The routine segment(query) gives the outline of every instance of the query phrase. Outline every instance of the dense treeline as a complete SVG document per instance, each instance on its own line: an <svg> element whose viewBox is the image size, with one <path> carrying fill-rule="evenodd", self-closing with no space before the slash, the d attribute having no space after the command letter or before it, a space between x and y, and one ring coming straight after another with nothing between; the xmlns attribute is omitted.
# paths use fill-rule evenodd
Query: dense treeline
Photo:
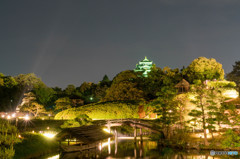
<svg viewBox="0 0 240 159"><path fill-rule="evenodd" d="M147 102L158 98L157 93L162 91L163 88L169 87L174 88L177 83L183 79L186 79L191 85L197 80L201 80L224 79L224 72L221 64L214 59L209 59L201 57L194 60L187 68L177 69L173 69L166 67L162 69L155 66L152 67L152 69L147 78L143 78L140 72L137 73L131 70L122 71L114 77L112 81L105 75L102 80L97 83L85 82L78 87L71 84L64 89L58 87L52 88L48 87L34 74L21 74L15 77L0 75L0 111L6 111L15 110L16 107L21 104L24 97L27 102L22 109L24 111L28 111L28 107L32 105L33 107L40 104L44 108L43 112L47 110L57 111L61 111L68 108L75 107L91 103L111 101L129 101L133 100L140 101L145 101ZM233 73L232 73L227 76L230 81ZM32 92L32 95L27 95L28 92ZM232 79L236 81L236 78Z"/></svg>

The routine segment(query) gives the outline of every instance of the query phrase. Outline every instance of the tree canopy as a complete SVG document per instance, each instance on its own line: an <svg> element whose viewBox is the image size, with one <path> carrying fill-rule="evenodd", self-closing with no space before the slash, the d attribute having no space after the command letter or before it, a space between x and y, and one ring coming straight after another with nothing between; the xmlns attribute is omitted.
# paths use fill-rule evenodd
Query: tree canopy
<svg viewBox="0 0 240 159"><path fill-rule="evenodd" d="M183 69L183 74L187 77L189 82L193 84L194 80L201 80L201 81L217 79L215 80L223 80L224 78L224 71L222 67L222 64L218 63L215 59L211 58L209 59L205 57L200 57L196 59L192 61L192 62L184 71Z"/></svg>
<svg viewBox="0 0 240 159"><path fill-rule="evenodd" d="M115 78L114 76L113 82L111 86L106 92L106 94L103 100L104 101L115 101L120 100L118 101L125 100L142 100L143 98L143 91L139 89L138 88L137 78L139 78L135 72L129 70L119 73Z"/></svg>

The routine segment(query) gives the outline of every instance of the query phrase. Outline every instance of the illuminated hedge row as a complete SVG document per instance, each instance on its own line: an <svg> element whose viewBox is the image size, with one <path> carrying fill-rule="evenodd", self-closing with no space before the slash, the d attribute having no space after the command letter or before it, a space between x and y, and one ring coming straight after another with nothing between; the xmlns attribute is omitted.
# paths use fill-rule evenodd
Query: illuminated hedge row
<svg viewBox="0 0 240 159"><path fill-rule="evenodd" d="M89 116L90 118L95 119L113 119L132 118L138 118L138 104L127 103L115 102L106 102L102 103L99 103L86 105L78 108L71 108L58 113L55 117L55 119L59 120L62 119L73 119L77 117L77 115L81 114L85 114Z"/></svg>

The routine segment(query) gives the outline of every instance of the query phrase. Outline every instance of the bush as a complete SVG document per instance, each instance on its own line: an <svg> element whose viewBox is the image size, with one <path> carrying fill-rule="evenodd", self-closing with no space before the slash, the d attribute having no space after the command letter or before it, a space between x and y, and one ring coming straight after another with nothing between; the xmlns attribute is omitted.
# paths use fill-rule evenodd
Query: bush
<svg viewBox="0 0 240 159"><path fill-rule="evenodd" d="M231 129L228 129L223 136L224 138L222 142L222 146L225 148L231 148L240 147L240 136L235 132Z"/></svg>

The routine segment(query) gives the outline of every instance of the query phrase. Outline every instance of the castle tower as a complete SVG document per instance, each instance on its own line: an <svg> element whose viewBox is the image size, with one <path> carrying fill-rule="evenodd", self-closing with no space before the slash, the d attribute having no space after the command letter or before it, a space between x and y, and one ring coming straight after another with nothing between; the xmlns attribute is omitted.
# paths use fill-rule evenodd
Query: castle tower
<svg viewBox="0 0 240 159"><path fill-rule="evenodd" d="M148 72L150 72L152 67L153 67L153 62L147 59L146 55L145 58L146 59L144 59L137 64L136 65L136 69L135 67L134 72L142 72L144 77L147 77L148 76Z"/></svg>

